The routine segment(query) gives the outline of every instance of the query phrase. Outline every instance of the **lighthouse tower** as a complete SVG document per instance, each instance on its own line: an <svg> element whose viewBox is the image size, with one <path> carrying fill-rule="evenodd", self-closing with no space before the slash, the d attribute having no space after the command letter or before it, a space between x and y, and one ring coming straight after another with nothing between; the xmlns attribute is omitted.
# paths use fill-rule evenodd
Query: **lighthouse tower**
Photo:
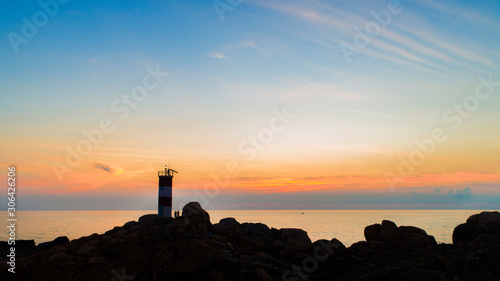
<svg viewBox="0 0 500 281"><path fill-rule="evenodd" d="M158 171L159 183L159 187L158 210L158 217L171 217L172 203L172 184L173 174L178 172L176 170L170 169L165 164L165 171Z"/></svg>

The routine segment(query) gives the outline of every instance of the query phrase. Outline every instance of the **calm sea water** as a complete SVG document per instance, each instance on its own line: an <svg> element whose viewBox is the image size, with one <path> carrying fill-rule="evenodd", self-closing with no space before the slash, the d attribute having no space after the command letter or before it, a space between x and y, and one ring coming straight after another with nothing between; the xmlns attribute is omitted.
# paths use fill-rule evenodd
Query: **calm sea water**
<svg viewBox="0 0 500 281"><path fill-rule="evenodd" d="M260 222L274 228L300 228L306 230L311 240L338 238L347 246L364 239L363 233L365 226L375 223L379 223L384 219L392 220L398 225L408 225L420 227L435 237L438 243L451 243L453 229L460 223L464 223L469 216L481 212L477 210L301 210L210 210L211 222L216 223L221 219L227 217L235 217L240 223L247 222ZM17 211L18 219L16 233L18 239L34 239L37 244L43 242L50 241L59 236L68 236L69 240L96 233L101 233L132 220L137 221L141 215L156 212L151 210L135 211ZM8 234L5 226L0 234L0 240L6 240ZM5 225L7 216L3 212L1 218Z"/></svg>

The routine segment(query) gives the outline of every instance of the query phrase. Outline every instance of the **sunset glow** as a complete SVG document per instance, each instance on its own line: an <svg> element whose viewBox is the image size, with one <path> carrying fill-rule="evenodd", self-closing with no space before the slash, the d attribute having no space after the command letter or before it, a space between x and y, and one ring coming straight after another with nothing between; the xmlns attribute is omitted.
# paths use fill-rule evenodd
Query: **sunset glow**
<svg viewBox="0 0 500 281"><path fill-rule="evenodd" d="M498 48L500 41L499 3L493 2L445 1L439 4L428 1L279 1L245 1L222 14L210 1L113 1L108 4L98 1L70 2L64 5L26 42L13 41L12 33L23 37L23 17L32 20L33 14L43 9L34 1L5 3L0 23L1 34L0 105L0 162L5 171L0 174L0 182L5 185L8 165L16 165L19 179L19 207L27 209L70 209L72 203L75 209L117 209L123 201L123 209L155 209L158 189L157 171L169 164L179 172L174 178L174 208L195 200L205 200L207 209L237 208L238 201L243 208L265 209L274 203L281 208L295 208L291 201L303 199L304 206L327 208L345 208L342 196L363 196L428 194L433 196L460 195L477 206L497 206L500 201L500 81ZM384 209L400 201L385 202Z"/></svg>

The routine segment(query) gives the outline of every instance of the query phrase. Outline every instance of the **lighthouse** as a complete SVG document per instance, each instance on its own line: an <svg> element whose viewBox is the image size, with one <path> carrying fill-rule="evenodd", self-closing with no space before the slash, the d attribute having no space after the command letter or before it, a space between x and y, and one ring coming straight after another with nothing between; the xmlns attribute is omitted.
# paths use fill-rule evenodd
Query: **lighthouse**
<svg viewBox="0 0 500 281"><path fill-rule="evenodd" d="M158 172L159 182L159 186L158 209L158 217L171 217L172 203L172 188L173 174L178 172L176 170L170 169L165 164L165 170Z"/></svg>

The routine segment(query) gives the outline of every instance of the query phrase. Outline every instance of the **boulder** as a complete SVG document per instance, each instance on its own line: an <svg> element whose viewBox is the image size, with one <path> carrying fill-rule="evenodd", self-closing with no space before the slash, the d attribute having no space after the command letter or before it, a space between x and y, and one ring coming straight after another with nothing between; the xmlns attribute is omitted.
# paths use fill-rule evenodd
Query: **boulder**
<svg viewBox="0 0 500 281"><path fill-rule="evenodd" d="M176 246L167 249L171 254L171 258L165 261L165 269L166 273L179 274L190 274L211 269L220 261L224 259L223 250L206 241L191 239L177 241Z"/></svg>
<svg viewBox="0 0 500 281"><path fill-rule="evenodd" d="M385 251L386 247L386 243L381 242L377 241L360 241L353 244L349 247L349 251L350 251L358 255L362 255L369 254L367 255L379 254L384 251Z"/></svg>
<svg viewBox="0 0 500 281"><path fill-rule="evenodd" d="M31 240L16 240L15 243L16 250L24 250L33 251L36 249L35 242L32 238Z"/></svg>
<svg viewBox="0 0 500 281"><path fill-rule="evenodd" d="M65 243L69 242L69 241L68 237L64 236L59 236L61 237L58 237L52 241L40 243L37 245L37 249L42 250L46 250L53 247L61 245Z"/></svg>
<svg viewBox="0 0 500 281"><path fill-rule="evenodd" d="M125 228L130 228L134 226L139 224L138 222L134 221L130 221L126 223L122 226Z"/></svg>
<svg viewBox="0 0 500 281"><path fill-rule="evenodd" d="M364 232L364 234L366 241L377 241L377 238L378 240L381 225L379 224L375 224L365 227Z"/></svg>
<svg viewBox="0 0 500 281"><path fill-rule="evenodd" d="M393 221L384 220L381 224L375 224L366 227L364 231L365 237L367 241L373 241L390 243L403 248L412 247L424 247L437 244L435 238L429 235L422 229L411 226L402 226L398 227Z"/></svg>
<svg viewBox="0 0 500 281"><path fill-rule="evenodd" d="M73 258L72 256L63 252L59 252L54 254L49 257L49 261L55 262L56 263L67 262L72 260Z"/></svg>
<svg viewBox="0 0 500 281"><path fill-rule="evenodd" d="M401 226L397 228L396 240L400 246L410 247L414 248L415 247L425 247L438 244L437 243L434 237L429 235L422 229L412 226Z"/></svg>
<svg viewBox="0 0 500 281"><path fill-rule="evenodd" d="M275 236L273 232L267 225L260 223L245 223L241 224L241 229L244 235L248 236L251 238L257 238L257 237L261 238L264 242L264 243L268 243L272 242L275 238Z"/></svg>
<svg viewBox="0 0 500 281"><path fill-rule="evenodd" d="M333 239L329 241L325 239L321 239L314 242L313 244L315 247L315 252L321 256L330 255L339 251L345 249L345 248L344 244L334 237Z"/></svg>
<svg viewBox="0 0 500 281"><path fill-rule="evenodd" d="M467 220L465 224L460 224L454 229L452 238L454 244L469 242L473 240L477 237L484 234L496 235L500 235L500 213L496 211L492 212L484 212L470 216Z"/></svg>
<svg viewBox="0 0 500 281"><path fill-rule="evenodd" d="M310 238L308 237L307 232L301 229L291 228L282 228L279 233L277 239L283 242L288 245L297 243L301 243L310 244L311 242Z"/></svg>
<svg viewBox="0 0 500 281"><path fill-rule="evenodd" d="M155 221L155 219L159 216L156 214L148 214L141 216L138 221L139 223L144 224L150 224Z"/></svg>
<svg viewBox="0 0 500 281"><path fill-rule="evenodd" d="M383 220L379 231L378 237L380 241L387 242L393 240L396 236L398 229L397 225L393 222L388 220Z"/></svg>
<svg viewBox="0 0 500 281"><path fill-rule="evenodd" d="M228 238L233 240L237 240L243 236L241 226L240 228L240 223L235 220L237 219L231 218L224 218L219 221L219 223L213 225L214 233Z"/></svg>
<svg viewBox="0 0 500 281"><path fill-rule="evenodd" d="M194 235L200 235L205 236L214 230L213 229L208 212L205 211L198 202L190 202L183 207L182 212L182 217L187 223L187 234Z"/></svg>

